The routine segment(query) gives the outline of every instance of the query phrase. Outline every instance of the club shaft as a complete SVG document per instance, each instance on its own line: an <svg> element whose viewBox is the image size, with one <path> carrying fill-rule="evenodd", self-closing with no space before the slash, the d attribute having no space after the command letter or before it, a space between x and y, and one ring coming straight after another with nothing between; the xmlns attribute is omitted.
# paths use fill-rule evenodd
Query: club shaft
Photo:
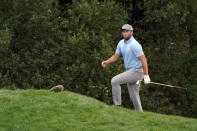
<svg viewBox="0 0 197 131"><path fill-rule="evenodd" d="M185 88L177 86L168 85L160 83L154 82L149 82L152 84L160 85L169 87L174 88L178 88L187 90L187 88Z"/></svg>
<svg viewBox="0 0 197 131"><path fill-rule="evenodd" d="M150 82L150 83L159 85L171 87L173 87L175 86L163 84L162 83Z"/></svg>

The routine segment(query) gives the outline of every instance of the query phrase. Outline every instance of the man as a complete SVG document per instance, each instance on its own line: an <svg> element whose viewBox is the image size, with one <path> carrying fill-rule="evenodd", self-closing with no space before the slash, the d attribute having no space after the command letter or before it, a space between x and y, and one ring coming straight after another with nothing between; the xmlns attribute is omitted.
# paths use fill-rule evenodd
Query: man
<svg viewBox="0 0 197 131"><path fill-rule="evenodd" d="M144 54L141 45L134 39L133 34L133 28L130 24L126 24L122 26L122 34L124 39L119 42L116 49L115 54L111 56L112 57L107 60L103 61L101 64L104 69L108 64L109 64L118 60L120 56L123 56L124 61L124 65L126 69L126 71L117 75L116 76L112 78L111 82L112 86L112 92L114 104L118 106L122 106L121 99L121 89L120 85L123 84L127 84L131 100L132 100L135 110L137 110L143 112L139 95L140 82L144 77L144 82L145 84L150 83L150 78L148 74L148 67L145 55Z"/></svg>

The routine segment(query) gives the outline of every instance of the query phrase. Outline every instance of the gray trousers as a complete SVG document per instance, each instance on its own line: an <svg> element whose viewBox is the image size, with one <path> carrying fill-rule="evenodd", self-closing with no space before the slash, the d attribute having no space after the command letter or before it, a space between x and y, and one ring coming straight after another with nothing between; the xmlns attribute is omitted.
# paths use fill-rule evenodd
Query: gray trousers
<svg viewBox="0 0 197 131"><path fill-rule="evenodd" d="M143 70L142 68L138 68L136 69L130 69L124 72L119 74L112 78L111 82L112 86L112 90L113 100L115 105L121 105L121 89L120 85L123 84L127 84L128 89L131 100L133 103L135 110L137 110L143 112L139 95L140 83L140 81L137 85L136 83L138 80L142 80L143 78Z"/></svg>

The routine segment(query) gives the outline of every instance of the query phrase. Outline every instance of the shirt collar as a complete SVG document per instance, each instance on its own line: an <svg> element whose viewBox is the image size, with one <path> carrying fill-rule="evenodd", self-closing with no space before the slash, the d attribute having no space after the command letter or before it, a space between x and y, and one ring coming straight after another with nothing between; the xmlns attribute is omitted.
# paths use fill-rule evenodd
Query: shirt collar
<svg viewBox="0 0 197 131"><path fill-rule="evenodd" d="M125 39L124 42L126 44L132 41L133 40L133 36L131 36L130 39L125 42Z"/></svg>

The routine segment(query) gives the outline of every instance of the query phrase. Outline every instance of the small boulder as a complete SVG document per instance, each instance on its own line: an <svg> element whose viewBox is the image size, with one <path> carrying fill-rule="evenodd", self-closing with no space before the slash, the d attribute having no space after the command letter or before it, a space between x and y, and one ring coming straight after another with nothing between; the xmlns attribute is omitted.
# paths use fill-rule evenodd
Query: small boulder
<svg viewBox="0 0 197 131"><path fill-rule="evenodd" d="M49 90L55 92L60 92L64 90L64 86L62 85L58 85L53 87Z"/></svg>

